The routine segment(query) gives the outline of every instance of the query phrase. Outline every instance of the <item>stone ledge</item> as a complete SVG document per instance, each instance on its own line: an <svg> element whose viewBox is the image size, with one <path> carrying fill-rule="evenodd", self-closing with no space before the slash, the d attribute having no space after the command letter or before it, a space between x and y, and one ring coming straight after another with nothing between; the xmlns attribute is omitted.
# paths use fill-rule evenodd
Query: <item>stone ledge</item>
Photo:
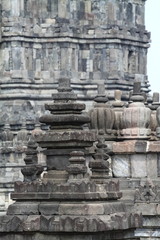
<svg viewBox="0 0 160 240"><path fill-rule="evenodd" d="M139 229L135 231L135 237L139 237L138 238L140 237L140 239L147 239L145 240L149 239L151 240L151 239L155 240L159 240L160 238L160 230L153 230L152 228L148 229L149 228L145 229Z"/></svg>
<svg viewBox="0 0 160 240"><path fill-rule="evenodd" d="M158 202L154 203L141 203L139 202L138 204L138 201L135 205L135 207L136 211L137 211L141 212L143 216L151 216L149 217L153 216L156 217L154 216L159 216L160 219L160 204ZM152 222L151 220L150 224ZM158 220L160 221L159 218Z"/></svg>
<svg viewBox="0 0 160 240"><path fill-rule="evenodd" d="M105 35L97 40L97 38L96 37L90 38L90 34L89 37L83 35L76 37L72 37L74 36L69 37L68 34L65 36L60 37L59 35L55 36L51 34L51 35L45 37L43 36L36 38L31 35L32 36L26 36L17 34L7 33L7 35L6 36L2 36L2 38L1 42L15 41L32 42L34 41L36 43L52 43L56 42L61 43L65 42L81 44L90 43L90 44L94 43L103 44L101 43L110 44L120 44L136 46L145 48L149 48L149 46L148 41L144 41L144 43L143 44L143 40L138 40L131 37L127 39L128 38L125 39L124 37L120 38L118 38L114 36L108 38L108 35Z"/></svg>
<svg viewBox="0 0 160 240"><path fill-rule="evenodd" d="M98 201L94 202L90 201L86 201L82 203L80 201L78 202L74 202L52 201L47 202L43 201L29 201L27 203L23 201L21 202L16 202L8 207L7 215L43 215L47 216L64 215L71 215L75 216L79 215L82 216L89 215L87 216L94 215L107 215L121 213L126 211L126 207L123 203L119 202L112 202L114 201L108 202Z"/></svg>
<svg viewBox="0 0 160 240"><path fill-rule="evenodd" d="M126 153L126 154L143 153L156 153L160 152L160 141L151 142L147 141L137 140L127 140L129 141L119 142L113 143L113 153L117 154L122 154Z"/></svg>
<svg viewBox="0 0 160 240"><path fill-rule="evenodd" d="M65 216L63 215L55 217L56 216L48 216L32 215L28 216L26 215L20 216L22 215L12 216L11 215L1 216L0 219L1 224L0 227L0 233L6 232L4 233L13 232L19 233L21 232L25 233L36 232L69 232L81 233L92 232L103 232L105 231L126 230L130 228L142 227L142 218L141 214L116 213L116 214L105 215L79 216L74 216L70 215Z"/></svg>
<svg viewBox="0 0 160 240"><path fill-rule="evenodd" d="M67 131L58 132L54 132L50 130L46 133L43 133L36 136L36 141L38 142L41 147L47 147L49 146L53 148L53 142L54 144L54 148L56 148L58 146L65 146L64 143L67 143L67 146L71 147L75 146L75 141L77 145L77 146L86 147L90 147L95 140L96 142L96 135L95 131L90 132L90 131L73 130ZM41 122L41 119L40 120Z"/></svg>
<svg viewBox="0 0 160 240"><path fill-rule="evenodd" d="M39 192L37 193L12 193L11 196L13 200L25 200L23 199L30 200L78 200L116 200L121 198L122 197L122 193L120 192L107 192L101 193L103 192L82 193L78 192L76 193L68 194L68 192L50 193L43 193Z"/></svg>
<svg viewBox="0 0 160 240"><path fill-rule="evenodd" d="M82 240L80 239L87 240L98 240L96 239L103 240L111 240L115 239L116 240L120 240L124 239L127 240L131 240L131 239L135 240L134 234L134 230L132 230L128 229L130 230L116 231L110 231L103 233L94 233L77 233L75 237L75 233L71 234L66 234L60 233L62 234L54 233L35 233L26 234L25 236L25 240L45 240L43 239L52 240ZM0 240L24 240L24 234L22 233L1 233L0 238Z"/></svg>

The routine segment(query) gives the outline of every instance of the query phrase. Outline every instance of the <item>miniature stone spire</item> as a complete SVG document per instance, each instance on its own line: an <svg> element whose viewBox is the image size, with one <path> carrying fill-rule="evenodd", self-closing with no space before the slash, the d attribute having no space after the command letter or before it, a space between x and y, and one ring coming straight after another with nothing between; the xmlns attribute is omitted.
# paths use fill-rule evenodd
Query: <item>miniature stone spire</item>
<svg viewBox="0 0 160 240"><path fill-rule="evenodd" d="M123 120L122 116L123 112L123 108L125 107L125 103L124 102L123 103L121 99L122 95L122 92L119 90L115 90L114 95L115 99L112 104L114 112L115 112L115 119L113 128L117 130L117 135L119 135L121 130L123 129Z"/></svg>
<svg viewBox="0 0 160 240"><path fill-rule="evenodd" d="M29 132L27 131L26 124L27 123L23 122L21 128L21 129L17 134L17 141L21 144L25 144L26 146L29 139Z"/></svg>
<svg viewBox="0 0 160 240"><path fill-rule="evenodd" d="M156 108L158 104L159 108L158 106L156 113L156 121L157 125L156 132L157 137L160 138L160 105L159 107L160 104L158 101L159 101L159 97L157 93L156 96L156 100L155 98L156 104Z"/></svg>
<svg viewBox="0 0 160 240"><path fill-rule="evenodd" d="M8 124L7 122L4 126L4 130L1 134L1 140L5 142L11 141L9 142L13 141L14 137L13 132L11 130L9 122Z"/></svg>
<svg viewBox="0 0 160 240"><path fill-rule="evenodd" d="M157 110L160 105L159 98L159 94L158 92L154 92L153 95L152 102L153 103L149 104L149 108L151 109L151 119L150 126L152 133L152 135L155 139L156 131L157 126L158 128L157 115Z"/></svg>
<svg viewBox="0 0 160 240"><path fill-rule="evenodd" d="M153 105L159 105L159 99L160 101L159 96L159 92L154 92L153 95Z"/></svg>
<svg viewBox="0 0 160 240"><path fill-rule="evenodd" d="M38 158L37 153L38 155L38 151L37 149L38 145L35 141L34 135L35 136L36 134L37 133L33 134L34 129L31 133L31 135L29 135L29 131L27 131L25 122L23 122L20 130L17 135L17 139L18 147L17 146L18 151L23 151L23 147L25 146L25 150L26 156L25 155L24 161L26 165L25 167L21 169L21 171L24 177L24 182L29 182L37 180L41 179L40 178L40 176L43 171L43 167L42 166L38 164ZM37 129L38 133L40 132L39 128L38 130Z"/></svg>
<svg viewBox="0 0 160 240"><path fill-rule="evenodd" d="M98 93L94 100L96 103L104 103L108 102L108 99L105 92L105 86L103 82L98 84L97 85L97 91Z"/></svg>
<svg viewBox="0 0 160 240"><path fill-rule="evenodd" d="M24 160L26 164L26 165L21 171L24 176L24 182L31 182L39 179L41 174L43 171L43 167L40 165L38 165L37 149L38 145L32 137L29 141L26 153L26 158L25 156Z"/></svg>
<svg viewBox="0 0 160 240"><path fill-rule="evenodd" d="M12 131L11 130L10 124L8 123L7 122L4 126L4 130L0 133L1 144L0 144L2 148L1 147L1 152L5 153L9 153L13 151L13 147L14 135Z"/></svg>
<svg viewBox="0 0 160 240"><path fill-rule="evenodd" d="M35 124L35 127L33 131L32 129L31 135L34 137L42 133L43 132L41 128L41 125L39 121L38 120Z"/></svg>
<svg viewBox="0 0 160 240"><path fill-rule="evenodd" d="M97 132L102 130L105 134L105 139L109 139L114 137L113 134L113 130L112 130L114 122L115 117L114 112L111 108L109 104L106 102L108 102L108 98L106 96L105 92L105 88L104 83L99 83L98 86L98 93L94 100L95 102L93 109L92 108L90 112L91 120L91 129L95 129Z"/></svg>
<svg viewBox="0 0 160 240"><path fill-rule="evenodd" d="M120 107L124 106L124 101L123 103L121 99L122 97L122 91L118 90L115 90L114 95L115 101L111 104L115 107L118 106L116 107Z"/></svg>
<svg viewBox="0 0 160 240"><path fill-rule="evenodd" d="M104 132L100 130L98 138L98 142L96 145L96 152L93 156L94 160L90 161L89 165L92 171L92 174L91 179L97 183L105 183L105 180L109 178L109 161L108 161L110 157L107 153L108 151L106 143L105 145Z"/></svg>
<svg viewBox="0 0 160 240"><path fill-rule="evenodd" d="M40 117L40 122L50 125L50 130L44 133L41 133L36 137L37 141L42 148L46 148L45 153L47 156L47 166L48 170L65 170L69 163L70 152L75 151L79 151L84 147L88 147L92 145L93 141L95 141L95 133L88 130L86 131L83 130L83 125L90 122L89 116L85 112L81 112L85 109L85 104L79 103L76 102L77 96L72 90L70 86L70 79L60 79L59 82L58 92L52 95L54 102L50 104L45 104L45 108L50 111L50 114L46 114Z"/></svg>
<svg viewBox="0 0 160 240"><path fill-rule="evenodd" d="M80 151L74 151L70 153L71 157L69 159L70 164L69 165L67 168L67 172L69 173L69 177L68 182L78 182L87 181L88 183L89 179L87 174L86 159L84 157L84 152Z"/></svg>
<svg viewBox="0 0 160 240"><path fill-rule="evenodd" d="M144 105L143 100L144 102L144 97L141 93L141 83L139 82L135 82L134 84L133 93L130 100L133 101L129 104L128 108L125 108L123 112L123 119L124 127L122 131L122 138L127 139L146 139L150 138L151 130L149 128L151 117L151 110Z"/></svg>

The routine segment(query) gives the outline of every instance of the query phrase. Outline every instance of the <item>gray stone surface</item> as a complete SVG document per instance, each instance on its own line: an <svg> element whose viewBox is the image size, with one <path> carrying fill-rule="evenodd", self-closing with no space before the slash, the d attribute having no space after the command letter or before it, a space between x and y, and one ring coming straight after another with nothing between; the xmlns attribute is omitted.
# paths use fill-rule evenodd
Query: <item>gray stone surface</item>
<svg viewBox="0 0 160 240"><path fill-rule="evenodd" d="M59 234L50 235L52 234L34 233L36 234L32 233L34 234L30 234L25 237L26 239L27 240L44 240L44 238L50 240L81 240L82 238L85 240L96 240L97 238L103 240L108 240L106 239L112 240L112 235L111 237L110 233L106 234L99 234L93 233L95 234L89 234L85 236L84 234L77 234L76 237L74 233L74 235L69 234L71 235L67 236L69 235ZM22 240L24 239L24 235L20 234L12 235L14 234L7 235L3 235L3 233L0 237L0 239L7 240L13 240L17 239L18 240ZM131 234L126 231L125 233L115 233L114 235L115 239L119 240L123 239L130 240L128 239L133 239L133 234Z"/></svg>
<svg viewBox="0 0 160 240"><path fill-rule="evenodd" d="M97 81L101 79L105 80L107 89L109 90L118 88L124 90L124 97L128 96L127 91L131 89L133 84L133 80L135 76L142 80L145 91L148 91L148 87L146 75L146 60L148 44L150 37L144 26L144 3L136 3L132 1L127 4L121 0L119 3L101 0L97 3L90 0L78 2L76 1L50 1L38 3L35 0L31 2L23 1L19 4L17 0L9 1L2 2L2 13L1 24L3 25L1 35L2 42L1 53L2 58L1 63L3 98L5 97L5 85L8 86L7 94L11 95L17 83L18 92L28 99L30 94L38 98L40 87L45 98L50 98L48 89L49 83L54 82L66 71L72 79L73 85L78 92L80 97L91 98L90 94L86 94L93 79ZM128 5L129 3L131 7L130 14L128 11ZM36 88L37 84L40 85L39 91ZM127 16L133 16L129 21ZM10 84L10 77L11 79L14 84ZM96 87L93 87L95 96ZM113 92L109 91L112 98ZM80 88L76 87L79 82ZM137 64L139 59L141 64ZM56 87L52 85L52 90ZM6 41L9 37L10 42ZM32 90L29 85L33 86ZM22 88L24 86L27 91Z"/></svg>
<svg viewBox="0 0 160 240"><path fill-rule="evenodd" d="M116 155L115 157L114 155L112 162L112 166L113 176L116 177L129 177L127 178L131 177L131 167L130 156L128 155Z"/></svg>
<svg viewBox="0 0 160 240"><path fill-rule="evenodd" d="M146 156L142 154L133 154L131 157L130 162L131 160L131 173L133 178L143 178L147 177L147 169Z"/></svg>
<svg viewBox="0 0 160 240"><path fill-rule="evenodd" d="M80 104L76 102L76 95L72 90L69 79L59 79L58 93L53 94L54 102L49 106L50 114L41 116L40 121L44 123L48 123L48 117L50 122L49 130L45 132L40 131L36 133L35 132L28 142L26 152L24 159L26 165L21 170L25 180L15 182L14 191L11 198L17 202L9 206L6 215L0 217L0 233L5 233L5 236L11 237L12 232L15 239L22 232L25 239L31 234L34 240L37 234L42 233L48 240L48 234L55 236L57 233L66 236L74 236L74 240L78 234L82 240L82 232L85 236L91 236L91 240L94 233L99 238L103 233L107 233L114 239L125 237L126 229L133 237L133 228L142 227L142 217L141 213L135 212L133 209L129 210L126 205L118 200L123 196L119 189L119 181L110 177L108 173L109 168L108 159L110 159L109 150L106 145L103 131L97 136L93 130L86 131L82 126L90 121L89 116L81 111L85 108ZM47 160L47 172L42 176L43 167L38 162L38 145L36 139L40 146L46 146L46 152L55 149L63 152L64 156L68 158L68 154L70 149L70 155L69 160L64 166L63 171L58 169L55 164L54 168ZM93 159L88 166L86 163L85 153L88 152L88 146L92 147L97 140L96 149L93 153ZM5 137L10 138L12 136L10 131L5 133ZM52 162L60 156L56 154L52 156ZM120 233L121 237L115 236L115 231ZM91 167L89 176L89 165Z"/></svg>
<svg viewBox="0 0 160 240"><path fill-rule="evenodd" d="M145 0L118 1L104 0L95 1L91 0L84 1L66 0L31 1L21 0L7 0L0 3L1 14L0 23L1 30L0 35L0 83L1 87L0 104L0 182L0 211L7 207L9 201L8 192L12 190L10 182L23 179L19 169L25 166L23 160L26 150L28 141L31 135L44 137L44 131L48 129L43 125L37 127L39 117L44 114L48 114L48 110L53 112L59 108L52 108L52 96L56 91L59 78L67 77L71 79L71 85L77 95L80 103L79 107L67 109L75 113L67 119L63 116L59 117L49 117L47 121L54 128L55 123L65 119L64 125L69 122L73 123L76 118L79 123L85 123L86 119L77 115L78 111L83 110L84 100L87 105L87 110L92 108L93 100L97 94L97 85L100 81L104 81L104 88L101 94L107 92L109 100L113 101L113 109L107 109L115 115L115 122L112 114L107 115L106 110L98 108L94 117L94 125L98 126L97 132L103 128L110 137L109 152L113 155L110 167L104 161L97 170L98 162L104 154L99 152L90 172L94 171L95 179L103 175L103 182L106 180L107 198L111 200L121 197L116 181L107 180L113 173L114 177L121 180L121 186L124 195L123 200L128 203L127 210L133 207L135 192L139 191L141 196L137 205L145 217L148 213L151 217L145 218L144 225L146 229L137 230L135 238L155 239L159 237L159 230L155 222L159 214L159 182L157 177L160 173L160 165L159 154L160 150L159 135L160 129L158 95L154 94L153 99L148 99L148 111L143 104L131 103L132 110L127 104L134 82L141 82L141 92L140 84L136 83L131 100L137 101L137 94L149 92L149 85L146 74L147 52L150 40L150 34L145 29L144 17L145 13ZM85 144L81 144L88 139L88 147L93 140L89 138L90 131L83 135L81 130L77 130L77 135L69 133L67 141L70 150L65 152L65 145L57 141L63 139L61 134L52 134L45 139L43 147L53 148L53 142L55 149L47 149L47 166L52 169L57 168L59 174L54 170L44 174L44 181L53 181L57 184L64 183L60 186L61 192L51 195L51 188L58 191L55 185L35 184L26 184L27 192L23 193L24 187L23 183L17 183L15 188L21 192L13 194L15 199L33 198L32 200L53 198L50 203L41 202L38 209L44 215L57 214L57 204L59 198L66 199L69 195L67 191L73 192L70 198L75 200L77 191L80 199L104 198L104 188L97 188L98 195L94 193L96 185L91 185L92 189L89 192L87 184L73 184L72 188L67 185L63 188L68 175L64 170L67 164L70 175L70 181L86 179L86 169L84 165L84 157L82 153L76 154L69 159L69 152L76 150L82 151ZM103 213L103 207L106 214L111 214L109 208L117 213L119 208L124 213L126 211L120 206L101 206L97 204L82 209L91 213ZM7 213L37 214L37 204L25 209L21 202L21 209L17 209L16 203ZM112 217L110 228L117 229L121 223L122 228L127 228L126 215L123 219L122 213ZM42 228L48 231L57 226L52 217L42 219ZM39 226L39 219L34 216L27 219L24 225L25 229ZM77 229L90 230L95 224L90 222L90 228L86 223L87 219L82 219L76 225ZM114 233L114 239L134 239L133 234L124 232ZM4 220L3 224L13 231L20 224L21 218L14 218L10 225ZM95 235L82 236L88 240L102 239L113 239L111 235ZM140 179L145 177L153 178L154 186L142 187ZM0 235L0 239L7 240L22 240L23 235ZM35 239L44 239L44 234L35 233L25 236L26 240ZM76 219L71 216L63 230L64 217L60 225L63 231L67 225L71 228ZM46 165L46 158L39 147L39 164ZM68 239L68 236L52 235L47 235L47 239ZM122 90L122 99L116 97L114 102L114 90ZM37 188L42 188L50 192L38 196ZM70 236L70 239L81 240L82 235ZM131 217L130 222L135 226L138 220ZM25 169L27 175L30 169L35 170L32 165ZM77 188L87 192L79 195ZM94 147L88 155L88 160L94 152ZM49 101L46 110L43 106L45 101ZM123 119L126 111L130 112L127 118ZM75 149L75 143L79 141L80 146ZM98 222L97 226L103 229L102 224ZM74 211L75 207L71 206L70 211ZM61 206L62 213L66 207ZM33 175L26 179L32 180ZM102 216L100 222L105 222ZM110 174L106 175L109 167ZM65 98L71 94L66 93ZM65 110L62 106L59 110ZM146 96L142 94L145 99L146 103ZM74 161L76 155L76 164ZM55 202L51 202L55 198Z"/></svg>
<svg viewBox="0 0 160 240"><path fill-rule="evenodd" d="M157 164L158 160L158 157L156 153L151 153L153 154L147 154L147 176L152 179L153 177L153 179L158 177L158 168Z"/></svg>

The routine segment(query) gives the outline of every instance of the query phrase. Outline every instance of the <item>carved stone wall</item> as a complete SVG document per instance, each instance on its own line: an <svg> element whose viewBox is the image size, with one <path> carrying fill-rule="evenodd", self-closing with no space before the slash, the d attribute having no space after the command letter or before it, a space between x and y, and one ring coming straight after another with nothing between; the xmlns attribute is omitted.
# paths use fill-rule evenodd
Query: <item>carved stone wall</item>
<svg viewBox="0 0 160 240"><path fill-rule="evenodd" d="M86 101L88 110L92 107L92 102L97 93L97 84L100 80L104 81L109 100L113 100L114 90L118 89L122 90L122 100L128 100L129 96L129 92L133 86L133 82L138 80L142 82L142 88L145 93L149 92L149 86L146 74L146 64L148 44L150 40L150 34L145 30L144 21L144 14L145 0L78 0L1 0L0 6L1 12L0 24L1 28L0 35L0 129L3 134L5 129L5 124L9 124L9 130L14 135L11 141L4 137L2 133L0 137L1 141L0 150L2 163L0 167L0 178L2 183L10 183L21 178L21 174L17 170L24 165L22 158L26 148L26 142L23 135L19 134L25 128L26 134L30 136L36 127L39 118L45 111L44 102L53 100L51 94L55 92L58 85L58 79L65 76L71 78L71 85L78 96L79 101ZM44 164L43 155L41 159ZM44 126L40 127L45 130Z"/></svg>
<svg viewBox="0 0 160 240"><path fill-rule="evenodd" d="M109 92L109 96L113 98L113 89L119 88L124 91L123 97L127 98L135 79L141 80L145 91L148 91L146 71L146 60L148 44L150 37L144 26L144 7L145 1L126 0L128 1L102 0L98 1L92 0L82 1L68 0L59 0L49 1L41 0L37 2L36 0L8 0L1 3L2 14L1 23L1 46L0 50L1 94L1 100L5 101L8 96L11 101L19 99L35 100L39 99L43 100L50 99L51 91L57 87L56 83L58 78L63 76L70 77L74 88L82 99L88 100L96 94L95 90L96 86L94 82L103 79Z"/></svg>
<svg viewBox="0 0 160 240"><path fill-rule="evenodd" d="M123 203L127 204L127 211L132 209L143 213L143 228L136 230L135 235L129 236L126 232L123 236L114 234L114 238L121 239L125 236L128 239L158 239L160 235L159 228L160 216L159 196L160 158L159 154L160 150L159 132L160 126L159 107L159 100L151 99L142 103L145 99L141 92L149 93L149 86L146 69L147 55L150 39L150 34L146 31L144 22L145 6L145 0L29 0L0 0L0 7L1 14L0 23L0 158L0 214L3 213L10 201L9 194L12 190L13 181L22 179L20 168L24 167L22 172L28 180L28 169L32 168L35 178L35 166L25 168L23 159L25 155L27 143L31 135L36 135L36 131L40 131L48 129L43 125L38 125L38 118L45 113L44 102L52 100L52 96L56 91L59 78L66 77L71 78L71 85L78 97L78 101L86 101L88 111L93 107L93 99L99 99L92 110L94 117L91 125L96 127L96 131L107 140L107 149L111 156L107 164L104 160L100 165L99 159L101 155L105 155L101 148L106 142L101 141L96 145L98 150L94 161L90 161L89 165L93 173L92 178L98 183L103 182L107 173L113 176L115 181L120 180L120 188L123 193ZM7 226L5 216L1 226L6 231L15 231L17 220L21 223L18 227L21 232L21 226L27 229L32 226L29 222L23 222L21 218L14 217L14 208L8 212L11 216ZM49 174L44 175L44 181L58 177L57 181L64 180L66 176L61 169L61 176L55 174L52 165ZM48 220L43 218L45 231L50 231L49 226L57 228L56 218ZM132 99L135 103L127 104L133 87L133 82L141 82L141 89L137 92L133 91ZM64 154L54 149L53 151L47 150L48 166L57 153L64 159ZM13 199L21 199L19 187L24 194L22 199L29 195L25 192L22 183L17 185L17 193L13 194ZM68 168L71 174L70 179L75 179L75 169L72 162L76 158L72 152L71 164ZM119 224L123 223L115 208L116 217L112 219L112 230L116 228L113 220ZM97 83L104 82L102 94L97 96ZM38 185L32 186L25 184L30 195L30 188L34 192L42 184L38 181ZM105 121L110 112L114 112L114 123ZM39 163L46 166L44 155L39 153ZM80 154L77 162L79 169L84 159ZM43 233L35 233L35 239L44 239ZM100 239L113 239L112 236L100 234ZM16 238L10 234L9 236L5 235L0 237L7 240ZM79 221L77 227L85 227L85 221ZM63 235L55 235L55 239L68 239ZM87 235L85 239L95 239L97 235ZM109 100L109 106L105 102L106 92ZM39 205L36 205L36 214L39 213ZM19 239L23 239L23 235L16 234ZM32 235L27 235L25 239L31 239ZM52 207L47 205L47 212ZM28 210L24 209L25 214L28 215ZM118 91L115 95L114 102L114 90ZM40 216L33 222L39 221ZM131 219L131 223L138 221ZM36 198L41 196L38 192ZM67 223L72 228L71 222ZM81 234L76 238L81 239ZM42 207L42 213L46 213ZM30 155L29 149L26 154ZM136 227L141 225L132 224ZM47 189L43 186L44 192ZM125 224L122 228L126 228Z"/></svg>

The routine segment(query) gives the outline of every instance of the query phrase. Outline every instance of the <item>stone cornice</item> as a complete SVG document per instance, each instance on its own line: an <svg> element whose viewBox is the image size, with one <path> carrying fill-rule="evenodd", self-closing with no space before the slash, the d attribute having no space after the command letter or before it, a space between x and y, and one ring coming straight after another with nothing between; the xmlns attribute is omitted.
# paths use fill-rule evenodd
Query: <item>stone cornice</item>
<svg viewBox="0 0 160 240"><path fill-rule="evenodd" d="M127 38L115 36L110 37L106 36L99 38L83 36L81 37L67 37L69 36L63 37L65 36L61 37L57 36L58 37L45 37L41 38L25 36L13 35L10 35L6 36L2 36L1 43L8 42L16 41L32 43L61 43L80 44L114 44L131 45L137 47L149 48L150 47L149 42L148 40L145 41L138 39L135 41L133 38L129 37Z"/></svg>

